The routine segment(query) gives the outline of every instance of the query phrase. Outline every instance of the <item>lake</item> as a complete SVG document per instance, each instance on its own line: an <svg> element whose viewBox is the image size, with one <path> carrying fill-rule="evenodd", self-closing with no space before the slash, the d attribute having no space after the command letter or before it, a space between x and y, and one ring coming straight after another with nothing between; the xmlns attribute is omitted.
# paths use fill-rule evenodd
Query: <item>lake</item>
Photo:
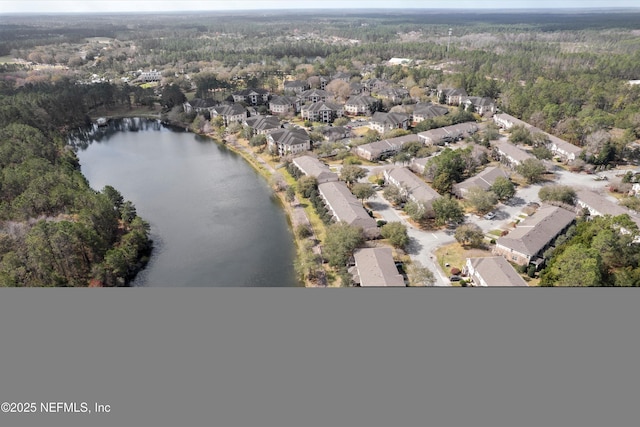
<svg viewBox="0 0 640 427"><path fill-rule="evenodd" d="M108 184L119 190L125 199L133 202L139 215L150 223L154 249L149 265L132 281L132 286L209 287L234 286L254 287L273 286L302 286L295 278L293 264L295 249L292 233L283 208L265 180L240 156L212 140L180 129L166 126L155 120L139 119L112 120L106 127L96 127L82 132L71 141L76 148L82 171L93 189L101 190Z"/></svg>

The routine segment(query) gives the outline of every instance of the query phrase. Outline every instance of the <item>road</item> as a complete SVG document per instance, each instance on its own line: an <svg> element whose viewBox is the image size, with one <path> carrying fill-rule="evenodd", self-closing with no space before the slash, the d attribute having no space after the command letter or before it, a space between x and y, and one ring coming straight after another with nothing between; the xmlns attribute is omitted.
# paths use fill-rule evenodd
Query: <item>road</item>
<svg viewBox="0 0 640 427"><path fill-rule="evenodd" d="M387 222L400 222L406 226L411 241L406 251L409 256L434 272L436 277L436 286L452 286L447 276L441 269L435 258L434 251L440 247L455 242L452 231L426 231L418 229L410 223L404 213L392 207L390 203L382 197L382 191L379 191L367 202L371 209L377 213ZM495 210L496 215L491 221L477 215L467 214L464 222L476 224L486 233L493 230L505 229L521 215L524 208L531 202L540 203L538 193L544 184L534 184L518 188L514 197L504 203L499 203ZM573 173L560 168L555 169L555 183L575 187L585 187L601 191L621 172L613 170L600 173L608 178L608 181L595 181L593 175ZM363 178L361 182L368 182L369 176L380 172L381 166L363 166L368 172L367 177ZM340 167L333 167L334 171L339 172Z"/></svg>
<svg viewBox="0 0 640 427"><path fill-rule="evenodd" d="M419 261L422 265L428 268L435 273L436 281L435 286L452 286L447 277L441 269L438 264L433 253L438 247L454 242L453 234L449 234L443 231L424 231L417 228L411 224L403 213L393 208L382 196L382 191L378 191L367 203L370 208L381 216L386 222L400 222L406 226L408 234L410 238L410 243L406 249L407 254L415 261Z"/></svg>

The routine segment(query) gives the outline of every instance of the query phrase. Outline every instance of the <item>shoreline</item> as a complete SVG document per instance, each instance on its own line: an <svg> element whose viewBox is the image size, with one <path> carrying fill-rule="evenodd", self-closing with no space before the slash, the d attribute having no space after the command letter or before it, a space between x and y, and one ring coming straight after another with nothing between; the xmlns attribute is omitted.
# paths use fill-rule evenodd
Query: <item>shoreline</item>
<svg viewBox="0 0 640 427"><path fill-rule="evenodd" d="M220 140L210 133L196 132L189 128L189 124L185 123L177 122L167 119L163 119L160 112L156 113L136 114L117 114L97 116L91 115L93 122L98 117L104 117L110 119L135 118L142 118L160 121L164 125L181 128L193 134L209 138L212 142L224 146L231 151L240 156L268 183L270 179L277 171L258 155L251 151L250 147L246 147L239 142L230 143L225 141ZM296 218L294 207L291 203L287 202L282 191L278 191L270 185L273 195L277 197L286 217L296 249L295 260L299 259L301 250L303 246L303 240L297 237L295 231L296 227L301 224ZM306 280L301 280L296 275L296 281L303 287L323 287L327 286L326 284L317 286ZM306 224L311 224L305 213Z"/></svg>

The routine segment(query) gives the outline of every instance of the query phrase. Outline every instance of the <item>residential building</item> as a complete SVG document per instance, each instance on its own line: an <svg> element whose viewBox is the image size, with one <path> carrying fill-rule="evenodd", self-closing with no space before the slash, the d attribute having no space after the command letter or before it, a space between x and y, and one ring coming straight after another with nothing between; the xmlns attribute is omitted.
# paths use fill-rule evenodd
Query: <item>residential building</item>
<svg viewBox="0 0 640 427"><path fill-rule="evenodd" d="M421 205L425 208L430 211L433 201L437 200L441 196L425 182L408 169L406 168L394 167L385 169L384 174L386 180L393 185L399 188L402 193L412 201Z"/></svg>
<svg viewBox="0 0 640 427"><path fill-rule="evenodd" d="M407 130L409 126L410 116L403 113L393 113L375 112L372 117L370 123L371 128L383 134L390 130L399 129Z"/></svg>
<svg viewBox="0 0 640 427"><path fill-rule="evenodd" d="M289 93L300 94L305 91L310 90L311 87L307 81L295 80L293 81L288 81L284 82L284 89L285 93Z"/></svg>
<svg viewBox="0 0 640 427"><path fill-rule="evenodd" d="M350 82L351 78L352 77L350 73L342 72L338 72L332 76L332 80L341 80L348 83Z"/></svg>
<svg viewBox="0 0 640 427"><path fill-rule="evenodd" d="M380 108L380 101L376 98L366 95L358 95L350 97L345 104L344 109L346 113L353 115L371 115Z"/></svg>
<svg viewBox="0 0 640 427"><path fill-rule="evenodd" d="M515 286L528 286L524 280L507 260L499 255L494 257L472 258L467 258L463 273L469 276L473 282L475 286L485 287L492 286L508 287Z"/></svg>
<svg viewBox="0 0 640 427"><path fill-rule="evenodd" d="M254 134L267 134L282 128L282 124L278 118L273 116L253 116L245 119L243 123L246 126L250 127L253 131Z"/></svg>
<svg viewBox="0 0 640 427"><path fill-rule="evenodd" d="M467 92L463 89L459 88L442 88L437 91L437 95L439 99L444 98L445 103L449 105L460 105L463 101L468 96Z"/></svg>
<svg viewBox="0 0 640 427"><path fill-rule="evenodd" d="M366 80L361 81L366 91L370 93L377 92L383 89L392 87L394 83L390 80L374 78Z"/></svg>
<svg viewBox="0 0 640 427"><path fill-rule="evenodd" d="M437 105L430 103L424 104L417 104L414 108L413 114L412 116L414 125L428 119L439 117L445 115L449 113L449 109L441 105Z"/></svg>
<svg viewBox="0 0 640 427"><path fill-rule="evenodd" d="M244 102L250 105L260 105L268 103L270 94L268 90L264 89L246 89L232 94L234 102Z"/></svg>
<svg viewBox="0 0 640 427"><path fill-rule="evenodd" d="M404 99L409 97L409 92L407 89L395 87L386 87L388 88L383 88L375 92L381 98L389 100L393 103L397 104L401 103Z"/></svg>
<svg viewBox="0 0 640 427"><path fill-rule="evenodd" d="M325 126L320 131L325 138L330 141L336 141L345 139L349 138L352 134L351 129L341 126Z"/></svg>
<svg viewBox="0 0 640 427"><path fill-rule="evenodd" d="M393 66L394 65L412 65L414 61L413 59L405 58L398 58L394 57L394 58L389 59L388 64L389 65Z"/></svg>
<svg viewBox="0 0 640 427"><path fill-rule="evenodd" d="M578 210L584 209L584 208L588 209L590 216L602 216L609 215L613 217L626 214L640 229L640 216L639 214L620 205L613 199L586 188L581 188L576 190L576 203ZM620 229L622 233L627 233L630 231L622 227ZM634 243L640 243L640 235L634 241Z"/></svg>
<svg viewBox="0 0 640 427"><path fill-rule="evenodd" d="M417 134L426 145L443 145L447 143L451 143L465 138L474 134L478 131L478 127L475 122L467 122L449 126L428 130Z"/></svg>
<svg viewBox="0 0 640 427"><path fill-rule="evenodd" d="M301 107L301 103L299 99L295 97L283 96L278 96L272 98L269 103L269 108L272 114L279 114L298 113Z"/></svg>
<svg viewBox="0 0 640 427"><path fill-rule="evenodd" d="M150 70L152 71L140 71L140 73L138 77L139 80L145 82L157 82L161 81L162 77L162 75L160 71L154 70Z"/></svg>
<svg viewBox="0 0 640 427"><path fill-rule="evenodd" d="M501 162L511 168L515 168L527 159L536 159L533 155L528 152L523 150L508 142L506 138L501 138L501 139L492 143L495 151Z"/></svg>
<svg viewBox="0 0 640 427"><path fill-rule="evenodd" d="M212 99L207 99L195 98L191 101L187 101L183 103L183 108L185 113L189 113L194 112L201 114L207 112L211 113L215 107L220 104L218 102Z"/></svg>
<svg viewBox="0 0 640 427"><path fill-rule="evenodd" d="M213 107L211 111L211 117L214 118L219 116L223 118L224 123L225 127L234 122L241 123L248 117L248 114L246 108L240 104L234 104L224 104Z"/></svg>
<svg viewBox="0 0 640 427"><path fill-rule="evenodd" d="M432 156L428 157L422 158L413 158L410 163L408 167L415 173L421 176L424 175L427 163L431 160Z"/></svg>
<svg viewBox="0 0 640 427"><path fill-rule="evenodd" d="M584 208L588 209L591 216L602 216L607 215L616 216L626 214L634 217L628 209L618 204L615 199L609 198L592 190L584 188L576 189L576 204L580 210Z"/></svg>
<svg viewBox="0 0 640 427"><path fill-rule="evenodd" d="M320 89L325 90L326 87L330 80L328 77L322 76L317 76L319 77Z"/></svg>
<svg viewBox="0 0 640 427"><path fill-rule="evenodd" d="M477 113L482 116L489 116L493 115L496 111L496 107L495 102L491 98L485 97L465 97L462 103L464 106L465 110L469 110L473 105L473 110Z"/></svg>
<svg viewBox="0 0 640 427"><path fill-rule="evenodd" d="M560 207L545 205L537 210L532 216L526 218L505 236L500 237L496 242L493 253L505 257L508 261L525 266L532 263L538 267L544 262L543 253L551 246L555 239L573 223L576 217L575 213Z"/></svg>
<svg viewBox="0 0 640 427"><path fill-rule="evenodd" d="M317 102L324 102L328 99L328 94L325 90L317 89L313 89L303 92L299 96L303 103L306 102L316 103Z"/></svg>
<svg viewBox="0 0 640 427"><path fill-rule="evenodd" d="M283 156L293 154L309 151L311 147L311 142L307 133L303 129L293 128L288 129L279 129L267 134L267 141L269 149L276 150L279 156Z"/></svg>
<svg viewBox="0 0 640 427"><path fill-rule="evenodd" d="M541 133L548 139L547 148L551 150L553 154L558 156L565 161L572 161L578 158L582 151L581 148L561 139L525 122L507 114L502 113L494 115L493 119L496 124L502 128L507 130L514 126L522 126L527 129L533 134L537 133Z"/></svg>
<svg viewBox="0 0 640 427"><path fill-rule="evenodd" d="M522 126L527 127L532 126L527 123L512 116L504 113L494 114L493 119L496 124L503 129L507 130L514 126Z"/></svg>
<svg viewBox="0 0 640 427"><path fill-rule="evenodd" d="M556 155L566 161L573 161L579 157L583 150L579 147L550 134L546 134L549 140L547 147L550 150Z"/></svg>
<svg viewBox="0 0 640 427"><path fill-rule="evenodd" d="M392 138L365 144L356 147L354 151L359 156L370 161L376 161L395 154L399 152L406 143L413 142L418 142L421 140L415 136L417 135L406 135L400 137Z"/></svg>
<svg viewBox="0 0 640 427"><path fill-rule="evenodd" d="M357 82L353 82L349 84L351 92L351 95L358 95L363 93L364 91L364 87L361 83Z"/></svg>
<svg viewBox="0 0 640 427"><path fill-rule="evenodd" d="M396 287L406 287L403 276L399 273L394 261L391 248L383 247L377 248L363 248L355 251L353 257L355 262L355 266L353 270L355 283L362 287L385 287L389 286Z"/></svg>
<svg viewBox="0 0 640 427"><path fill-rule="evenodd" d="M338 175L330 170L328 166L318 159L314 157L306 155L295 157L292 162L301 172L307 176L311 176L316 178L318 184L329 182L335 182L339 180Z"/></svg>
<svg viewBox="0 0 640 427"><path fill-rule="evenodd" d="M340 181L334 182L324 182L318 185L318 189L320 194L323 199L328 210L336 221L359 227L363 230L365 236L369 239L374 239L380 237L380 232L376 222L366 211L359 200L355 197L344 183Z"/></svg>
<svg viewBox="0 0 640 427"><path fill-rule="evenodd" d="M333 122L337 118L342 117L344 113L344 107L338 104L321 101L301 106L301 116L303 119L317 122L329 123Z"/></svg>
<svg viewBox="0 0 640 427"><path fill-rule="evenodd" d="M490 189L490 188L498 177L503 177L509 179L509 173L500 167L488 167L476 175L452 186L452 192L457 196L464 199L470 188L479 187L486 191Z"/></svg>

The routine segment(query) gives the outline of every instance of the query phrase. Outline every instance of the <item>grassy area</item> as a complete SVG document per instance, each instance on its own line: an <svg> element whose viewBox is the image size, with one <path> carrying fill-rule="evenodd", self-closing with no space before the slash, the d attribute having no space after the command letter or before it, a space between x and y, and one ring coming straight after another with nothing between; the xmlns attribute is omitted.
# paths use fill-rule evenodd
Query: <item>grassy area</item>
<svg viewBox="0 0 640 427"><path fill-rule="evenodd" d="M502 232L503 231L498 229L496 230L492 230L487 233L489 235L497 238L501 237Z"/></svg>
<svg viewBox="0 0 640 427"><path fill-rule="evenodd" d="M477 249L467 249L458 243L454 243L442 247L436 250L435 253L438 263L446 275L450 275L451 268L458 268L462 270L466 262L466 258L471 257L484 257L493 256L489 250ZM452 282L452 286L460 286L460 282ZM449 267L445 266L449 263Z"/></svg>
<svg viewBox="0 0 640 427"><path fill-rule="evenodd" d="M352 129L352 133L357 136L361 136L366 134L370 129L369 127L363 126L361 127L359 127Z"/></svg>
<svg viewBox="0 0 640 427"><path fill-rule="evenodd" d="M133 106L129 108L125 106L119 106L115 108L106 108L102 106L97 108L90 112L90 116L93 120L99 117L113 118L136 117L158 119L160 116L161 108L157 105L152 108L145 106L137 107L139 106Z"/></svg>

